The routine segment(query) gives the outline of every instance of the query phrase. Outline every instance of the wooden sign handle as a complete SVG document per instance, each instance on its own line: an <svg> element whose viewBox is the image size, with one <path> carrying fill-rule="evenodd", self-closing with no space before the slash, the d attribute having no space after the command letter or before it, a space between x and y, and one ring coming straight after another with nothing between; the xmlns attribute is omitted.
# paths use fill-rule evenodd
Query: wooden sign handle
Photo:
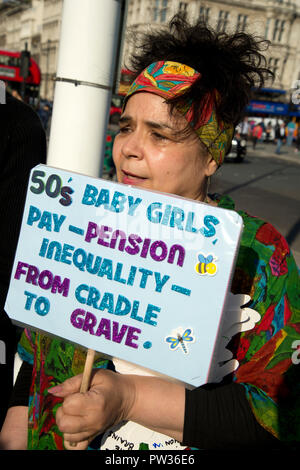
<svg viewBox="0 0 300 470"><path fill-rule="evenodd" d="M80 391L80 393L85 393L89 388L91 376L91 372L92 372L95 355L95 351L91 349L88 349L84 368L81 386Z"/></svg>
<svg viewBox="0 0 300 470"><path fill-rule="evenodd" d="M92 372L95 355L95 351L91 349L88 349L84 368L82 380L80 389L80 393L84 393L89 389L91 376L91 372ZM73 442L69 442L70 447L76 447L77 443Z"/></svg>

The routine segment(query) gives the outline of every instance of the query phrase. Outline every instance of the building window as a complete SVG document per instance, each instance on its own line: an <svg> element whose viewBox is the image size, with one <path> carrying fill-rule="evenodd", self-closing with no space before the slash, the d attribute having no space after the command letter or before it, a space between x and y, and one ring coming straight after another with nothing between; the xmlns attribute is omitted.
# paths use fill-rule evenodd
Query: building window
<svg viewBox="0 0 300 470"><path fill-rule="evenodd" d="M156 21L165 22L167 17L168 1L169 0L155 0L155 3L153 15L153 20Z"/></svg>
<svg viewBox="0 0 300 470"><path fill-rule="evenodd" d="M269 28L271 20L269 17L266 22L265 33L265 39L266 39L268 38Z"/></svg>
<svg viewBox="0 0 300 470"><path fill-rule="evenodd" d="M283 32L284 32L285 20L276 19L275 22L273 34L273 41L277 41L280 42L282 38Z"/></svg>
<svg viewBox="0 0 300 470"><path fill-rule="evenodd" d="M161 22L165 22L167 17L168 0L162 0L162 6L160 14L160 18Z"/></svg>
<svg viewBox="0 0 300 470"><path fill-rule="evenodd" d="M207 22L209 21L210 8L206 7L200 6L199 15L199 17L202 21Z"/></svg>
<svg viewBox="0 0 300 470"><path fill-rule="evenodd" d="M220 32L224 32L226 29L228 22L229 17L229 13L228 11L220 10L217 24L217 31Z"/></svg>
<svg viewBox="0 0 300 470"><path fill-rule="evenodd" d="M276 79L277 72L279 68L279 63L280 59L278 58L270 57L268 61L268 66L274 74Z"/></svg>
<svg viewBox="0 0 300 470"><path fill-rule="evenodd" d="M248 16L243 14L238 14L236 27L236 31L244 32L245 30L246 29Z"/></svg>
<svg viewBox="0 0 300 470"><path fill-rule="evenodd" d="M4 47L6 44L6 35L1 35L0 38L0 47Z"/></svg>
<svg viewBox="0 0 300 470"><path fill-rule="evenodd" d="M156 21L158 20L159 8L159 0L155 0L155 4L153 14L153 20Z"/></svg>

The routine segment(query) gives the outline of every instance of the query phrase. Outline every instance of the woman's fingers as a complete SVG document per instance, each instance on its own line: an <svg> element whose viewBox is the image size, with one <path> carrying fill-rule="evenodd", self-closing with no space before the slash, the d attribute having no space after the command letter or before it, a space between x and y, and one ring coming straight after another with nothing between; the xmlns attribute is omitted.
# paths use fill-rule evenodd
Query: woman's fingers
<svg viewBox="0 0 300 470"><path fill-rule="evenodd" d="M64 405L63 405L57 410L56 417L56 421L59 429L64 435L64 445L67 450L84 450L88 447L88 443L98 434L98 432L94 433L95 429L92 425L91 420L90 414L85 415L75 414L67 414L64 409ZM74 410L73 403L68 403L65 407L68 410ZM82 408L77 408L77 413L80 413L80 409L82 412Z"/></svg>
<svg viewBox="0 0 300 470"><path fill-rule="evenodd" d="M72 434L64 434L64 446L66 449L67 450L86 450L90 441L91 440L82 440L80 441L76 440L76 436Z"/></svg>
<svg viewBox="0 0 300 470"><path fill-rule="evenodd" d="M52 387L48 389L48 392L56 396L63 397L64 397L73 393L79 392L82 380L82 374L80 374L75 376L68 379L62 383L56 386Z"/></svg>
<svg viewBox="0 0 300 470"><path fill-rule="evenodd" d="M66 414L63 409L62 405L57 411L56 416L56 420L59 430L64 433L72 433L74 434L88 431L87 418L86 416ZM89 436L88 435L83 437L85 438Z"/></svg>
<svg viewBox="0 0 300 470"><path fill-rule="evenodd" d="M57 409L56 416L57 425L61 432L75 434L82 432L86 433L84 437L85 438L98 433L105 427L107 418L105 411L107 407L105 404L106 402L103 398L102 393L89 392L85 393L77 393L66 396L61 406Z"/></svg>

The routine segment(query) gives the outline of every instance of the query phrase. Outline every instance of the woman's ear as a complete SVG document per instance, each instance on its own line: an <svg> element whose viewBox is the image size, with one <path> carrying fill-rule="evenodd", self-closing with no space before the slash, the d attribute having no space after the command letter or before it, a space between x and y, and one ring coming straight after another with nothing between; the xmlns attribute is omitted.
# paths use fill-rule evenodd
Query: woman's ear
<svg viewBox="0 0 300 470"><path fill-rule="evenodd" d="M208 177L212 176L216 171L218 169L218 165L216 162L210 154L208 154L207 159L205 170L205 175Z"/></svg>

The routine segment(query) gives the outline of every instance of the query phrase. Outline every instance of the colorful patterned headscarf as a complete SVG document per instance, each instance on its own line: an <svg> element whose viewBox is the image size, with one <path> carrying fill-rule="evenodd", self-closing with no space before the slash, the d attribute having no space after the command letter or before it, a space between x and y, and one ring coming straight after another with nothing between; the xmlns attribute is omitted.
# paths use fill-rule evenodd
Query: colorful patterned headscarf
<svg viewBox="0 0 300 470"><path fill-rule="evenodd" d="M138 76L132 84L126 96L124 103L124 108L129 97L136 92L150 92L160 96L168 100L183 94L190 88L197 79L201 78L201 74L194 69L186 65L177 62L169 61L160 61L151 64ZM232 124L225 123L217 119L215 106L218 99L218 93L215 89L207 97L205 106L197 121L194 108L195 104L190 100L185 100L183 105L178 105L177 108L189 123L219 166L222 164L225 155L231 144L234 128Z"/></svg>

